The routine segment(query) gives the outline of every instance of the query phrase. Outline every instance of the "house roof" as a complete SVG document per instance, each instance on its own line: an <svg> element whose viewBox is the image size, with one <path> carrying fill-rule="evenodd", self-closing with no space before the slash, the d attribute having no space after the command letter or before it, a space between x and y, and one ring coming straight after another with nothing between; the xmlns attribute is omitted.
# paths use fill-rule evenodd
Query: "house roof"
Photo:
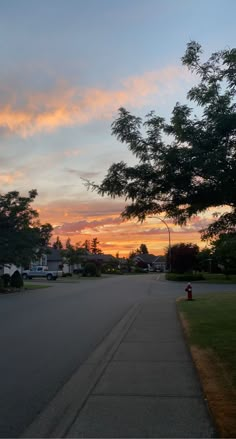
<svg viewBox="0 0 236 439"><path fill-rule="evenodd" d="M145 263L150 264L154 263L155 262L159 261L160 256L156 256L152 254L139 254L134 257L134 260L139 260Z"/></svg>
<svg viewBox="0 0 236 439"><path fill-rule="evenodd" d="M91 253L87 255L84 255L84 258L88 260L94 260L104 262L108 262L112 260L116 260L117 259L113 256L109 254L91 254Z"/></svg>
<svg viewBox="0 0 236 439"><path fill-rule="evenodd" d="M54 247L50 247L46 250L48 250L47 256L47 260L50 261L62 261L62 258L60 250L56 249L52 248Z"/></svg>

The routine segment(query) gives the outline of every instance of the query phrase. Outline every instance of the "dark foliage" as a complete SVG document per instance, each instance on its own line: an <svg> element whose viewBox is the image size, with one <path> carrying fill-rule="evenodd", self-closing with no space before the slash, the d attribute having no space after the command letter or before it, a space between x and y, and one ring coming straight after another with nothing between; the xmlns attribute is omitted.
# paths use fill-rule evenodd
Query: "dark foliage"
<svg viewBox="0 0 236 439"><path fill-rule="evenodd" d="M171 261L172 271L176 273L184 273L190 271L191 271L197 268L197 256L199 252L199 248L196 244L188 243L190 244L182 243L178 243L180 244L176 244L171 247Z"/></svg>
<svg viewBox="0 0 236 439"><path fill-rule="evenodd" d="M45 250L51 237L52 227L50 224L41 225L38 216L38 212L31 207L31 204L37 195L36 189L29 192L29 197L21 197L18 191L14 191L10 192L4 195L0 195L0 265L11 264L27 266L31 261L37 259Z"/></svg>
<svg viewBox="0 0 236 439"><path fill-rule="evenodd" d="M22 288L23 286L23 281L22 277L19 272L20 271L16 270L11 277L10 284L12 288Z"/></svg>
<svg viewBox="0 0 236 439"><path fill-rule="evenodd" d="M98 272L98 269L95 263L91 262L87 262L89 263L86 263L84 268L83 275L85 276L89 276L93 277L97 276Z"/></svg>
<svg viewBox="0 0 236 439"><path fill-rule="evenodd" d="M199 78L199 83L190 89L187 96L189 100L197 106L199 116L193 114L192 108L184 104L176 103L169 123L153 112L149 113L144 120L131 114L124 108L119 108L119 115L112 125L112 133L121 142L126 144L137 160L137 165L129 166L123 161L112 164L101 184L87 183L101 195L108 195L112 197L123 197L128 201L122 215L125 219L136 218L142 221L147 215L164 213L181 225L194 215L211 207L228 206L229 212L221 215L201 234L205 240L226 231L235 231L236 227L236 106L235 98L236 88L236 49L228 49L212 54L206 62L201 62L202 47L192 40L187 46L186 52L182 59L183 64ZM169 136L170 142L163 141L164 136Z"/></svg>
<svg viewBox="0 0 236 439"><path fill-rule="evenodd" d="M1 278L2 279L4 288L8 288L10 285L11 276L7 273L6 273L2 275Z"/></svg>

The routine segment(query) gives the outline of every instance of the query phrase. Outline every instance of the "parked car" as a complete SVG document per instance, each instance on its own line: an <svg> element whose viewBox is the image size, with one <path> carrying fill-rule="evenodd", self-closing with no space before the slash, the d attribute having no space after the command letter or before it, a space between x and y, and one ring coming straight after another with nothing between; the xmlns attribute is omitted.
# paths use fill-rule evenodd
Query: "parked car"
<svg viewBox="0 0 236 439"><path fill-rule="evenodd" d="M62 272L48 270L48 267L46 266L34 266L29 270L24 270L22 273L22 278L26 280L26 279L39 278L45 278L48 280L56 280L60 274L61 276L62 274Z"/></svg>

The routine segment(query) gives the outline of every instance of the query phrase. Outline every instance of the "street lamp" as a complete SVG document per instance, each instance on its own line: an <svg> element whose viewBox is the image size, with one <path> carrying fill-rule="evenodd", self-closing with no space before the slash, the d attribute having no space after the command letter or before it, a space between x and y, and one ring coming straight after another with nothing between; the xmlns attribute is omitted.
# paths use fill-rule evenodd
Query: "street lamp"
<svg viewBox="0 0 236 439"><path fill-rule="evenodd" d="M151 216L153 217L147 217L150 218L156 218L163 222L165 225L168 231L169 244L168 248L169 264L169 270L171 273L171 245L170 230L168 225L165 220L164 221L161 217L155 216Z"/></svg>

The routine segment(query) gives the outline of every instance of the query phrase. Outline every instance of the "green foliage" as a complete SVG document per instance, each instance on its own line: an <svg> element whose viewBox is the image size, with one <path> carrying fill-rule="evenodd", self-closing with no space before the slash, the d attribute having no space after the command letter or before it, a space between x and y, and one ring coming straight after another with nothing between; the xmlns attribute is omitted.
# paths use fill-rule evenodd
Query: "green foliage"
<svg viewBox="0 0 236 439"><path fill-rule="evenodd" d="M18 191L13 191L4 195L0 195L0 264L14 264L17 266L23 265L27 266L31 261L36 259L44 252L52 233L52 226L49 224L45 224L41 225L38 216L38 212L31 207L31 204L37 196L37 190L31 190L28 197L21 197Z"/></svg>
<svg viewBox="0 0 236 439"><path fill-rule="evenodd" d="M16 288L22 288L24 284L23 281L22 277L19 272L20 271L16 270L11 277L10 283L11 287Z"/></svg>
<svg viewBox="0 0 236 439"><path fill-rule="evenodd" d="M230 233L228 234L221 234L218 239L212 242L213 252L214 250L214 255L217 261L222 267L223 271L226 275L231 274L236 274L236 233Z"/></svg>
<svg viewBox="0 0 236 439"><path fill-rule="evenodd" d="M2 275L1 278L2 279L4 288L8 288L10 285L11 276L7 273L6 273Z"/></svg>
<svg viewBox="0 0 236 439"><path fill-rule="evenodd" d="M180 243L172 246L171 247L171 263L172 271L178 273L183 273L194 270L197 266L197 256L199 252L199 248L196 244L188 243Z"/></svg>
<svg viewBox="0 0 236 439"><path fill-rule="evenodd" d="M71 241L69 237L66 242L65 249L60 250L63 258L64 258L66 262L69 266L73 266L74 264L78 264L82 262L83 258L87 253L86 249L85 248L80 246L80 243L77 243L75 246L71 244Z"/></svg>
<svg viewBox="0 0 236 439"><path fill-rule="evenodd" d="M233 385L236 390L236 373L235 350L236 318L235 320L236 308L236 297L235 293L218 294L209 294L199 297L193 302L184 301L178 302L179 309L184 312L185 317L190 322L190 340L191 344L199 346L205 349L213 350L220 360L221 365L226 365L227 369L231 371L231 376L233 379ZM231 386L232 380L228 379L228 385ZM223 372L221 376L225 376Z"/></svg>
<svg viewBox="0 0 236 439"><path fill-rule="evenodd" d="M176 103L169 123L153 112L149 113L144 120L131 114L124 108L120 108L118 118L112 123L112 134L120 141L125 144L137 159L135 166L129 166L123 161L111 165L100 185L88 182L89 186L103 196L126 197L127 203L122 215L125 219L136 218L143 222L147 215L164 213L181 225L194 215L209 208L225 205L229 207L230 212L223 214L210 225L201 235L204 239L217 235L224 231L234 231L236 227L236 150L235 146L236 132L236 105L235 101L236 85L236 49L227 49L212 54L206 62L201 62L201 46L192 40L187 46L186 52L182 59L183 64L199 78L199 83L189 90L187 97L190 102L195 104L198 116L193 113L192 108L185 104ZM169 141L164 141L169 134Z"/></svg>
<svg viewBox="0 0 236 439"><path fill-rule="evenodd" d="M101 274L100 269L99 271L95 263L91 262L89 262L85 264L83 275L86 276L93 276L91 277L99 276L99 272L101 276Z"/></svg>
<svg viewBox="0 0 236 439"><path fill-rule="evenodd" d="M166 273L166 279L172 281L178 281L189 282L205 280L205 276L200 273L193 274L191 273L175 274L177 273Z"/></svg>
<svg viewBox="0 0 236 439"><path fill-rule="evenodd" d="M135 273L139 273L139 274L143 273L147 273L147 269L146 271L144 268L137 266L135 266L134 271Z"/></svg>

